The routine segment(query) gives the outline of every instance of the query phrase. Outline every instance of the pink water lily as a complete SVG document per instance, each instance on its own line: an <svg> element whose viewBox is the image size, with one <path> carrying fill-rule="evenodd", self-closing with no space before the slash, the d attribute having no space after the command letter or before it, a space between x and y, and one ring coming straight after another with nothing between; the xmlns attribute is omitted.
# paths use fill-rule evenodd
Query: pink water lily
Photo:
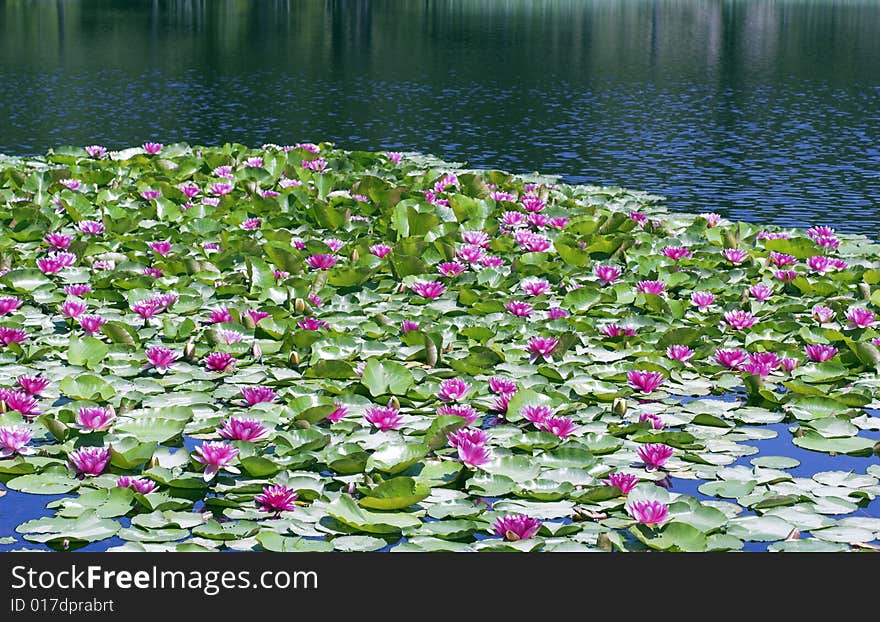
<svg viewBox="0 0 880 622"><path fill-rule="evenodd" d="M133 304L131 308L134 312L145 320L148 320L154 317L163 310L160 304L154 299L146 299Z"/></svg>
<svg viewBox="0 0 880 622"><path fill-rule="evenodd" d="M205 357L205 367L207 371L223 372L230 371L234 368L236 360L231 354L223 352L212 352Z"/></svg>
<svg viewBox="0 0 880 622"><path fill-rule="evenodd" d="M544 236L523 231L518 231L515 236L515 240L524 252L544 252L548 250L552 247L552 242Z"/></svg>
<svg viewBox="0 0 880 622"><path fill-rule="evenodd" d="M692 253L687 247L681 246L665 246L660 251L667 257L676 261L678 261L692 257Z"/></svg>
<svg viewBox="0 0 880 622"><path fill-rule="evenodd" d="M669 506L663 503L655 500L647 500L643 499L633 501L625 507L630 516L640 523L650 527L655 527L664 523L668 519Z"/></svg>
<svg viewBox="0 0 880 622"><path fill-rule="evenodd" d="M695 353L689 346L676 344L668 346L667 351L667 357L674 360L685 362L694 356Z"/></svg>
<svg viewBox="0 0 880 622"><path fill-rule="evenodd" d="M456 257L470 264L479 263L485 255L485 251L483 247L477 244L464 244L457 249L456 253Z"/></svg>
<svg viewBox="0 0 880 622"><path fill-rule="evenodd" d="M258 325L261 320L270 317L269 313L257 310L251 309L247 311L247 313L253 321L255 325Z"/></svg>
<svg viewBox="0 0 880 622"><path fill-rule="evenodd" d="M810 344L805 347L806 356L813 362L825 362L837 355L838 349L834 346L822 344Z"/></svg>
<svg viewBox="0 0 880 622"><path fill-rule="evenodd" d="M462 238L465 243L477 245L485 248L489 247L491 240L490 236L482 231L475 230L471 231L462 231Z"/></svg>
<svg viewBox="0 0 880 622"><path fill-rule="evenodd" d="M398 164L402 159L404 155L400 152L390 152L390 151L385 154L388 159L393 163Z"/></svg>
<svg viewBox="0 0 880 622"><path fill-rule="evenodd" d="M157 154L161 152L163 148L163 144L155 142L145 142L142 146L143 150L147 153L153 155Z"/></svg>
<svg viewBox="0 0 880 622"><path fill-rule="evenodd" d="M519 414L525 419L539 427L549 418L553 416L553 411L548 405L543 405L527 404L520 409Z"/></svg>
<svg viewBox="0 0 880 622"><path fill-rule="evenodd" d="M756 323L757 319L753 314L743 310L732 310L724 313L724 321L732 328L739 331L744 330L752 326Z"/></svg>
<svg viewBox="0 0 880 622"><path fill-rule="evenodd" d="M458 262L443 262L438 265L438 271L443 275L447 277L456 277L466 270L466 267L462 264Z"/></svg>
<svg viewBox="0 0 880 622"><path fill-rule="evenodd" d="M457 378L451 378L441 381L437 395L437 398L443 401L459 401L464 397L471 387L469 383Z"/></svg>
<svg viewBox="0 0 880 622"><path fill-rule="evenodd" d="M666 286L662 281L655 280L653 281L649 280L639 281L636 287L637 291L648 294L661 295L664 293Z"/></svg>
<svg viewBox="0 0 880 622"><path fill-rule="evenodd" d="M144 495L154 491L157 487L157 483L151 480L144 478L140 478L129 476L120 476L117 480L117 486L124 488L132 488L138 493Z"/></svg>
<svg viewBox="0 0 880 622"><path fill-rule="evenodd" d="M207 481L211 480L221 469L225 469L229 470L230 466L237 456L240 450L225 442L206 442L195 448L195 452L192 456L194 460L205 465L204 474L204 479Z"/></svg>
<svg viewBox="0 0 880 622"><path fill-rule="evenodd" d="M608 265L599 265L594 268L594 274L605 284L612 284L616 282L622 274L622 270L617 267Z"/></svg>
<svg viewBox="0 0 880 622"><path fill-rule="evenodd" d="M639 417L639 423L649 423L652 429L657 430L662 430L665 426L664 422L659 415L652 413L642 413Z"/></svg>
<svg viewBox="0 0 880 622"><path fill-rule="evenodd" d="M107 154L107 150L105 147L97 145L83 147L90 157L97 159L104 158Z"/></svg>
<svg viewBox="0 0 880 622"><path fill-rule="evenodd" d="M471 468L475 468L483 465L491 461L492 457L491 450L485 445L464 440L459 442L457 449L459 460L465 465Z"/></svg>
<svg viewBox="0 0 880 622"><path fill-rule="evenodd" d="M529 539L535 536L541 528L542 524L540 520L521 514L513 515L509 514L497 519L494 524L493 528L496 534L508 541L515 541Z"/></svg>
<svg viewBox="0 0 880 622"><path fill-rule="evenodd" d="M408 320L404 320L401 324L401 332L404 334L415 331L419 331L419 323Z"/></svg>
<svg viewBox="0 0 880 622"><path fill-rule="evenodd" d="M569 317L570 314L564 309L560 307L550 307L547 311L548 319L550 320L563 319Z"/></svg>
<svg viewBox="0 0 880 622"><path fill-rule="evenodd" d="M509 301L504 304L504 308L510 313L518 317L529 317L533 312L533 308L531 304L521 301Z"/></svg>
<svg viewBox="0 0 880 622"><path fill-rule="evenodd" d="M848 328L865 328L873 326L876 320L875 314L871 311L862 307L854 307L847 311L845 318L849 321Z"/></svg>
<svg viewBox="0 0 880 622"><path fill-rule="evenodd" d="M609 338L630 337L635 336L637 332L635 328L620 325L612 323L604 326L599 331L605 336Z"/></svg>
<svg viewBox="0 0 880 622"><path fill-rule="evenodd" d="M730 248L722 250L722 254L727 261L734 265L739 265L748 258L748 253L741 249Z"/></svg>
<svg viewBox="0 0 880 622"><path fill-rule="evenodd" d="M50 233L45 236L44 241L46 244L58 250L67 250L72 242L73 238L72 236L59 233Z"/></svg>
<svg viewBox="0 0 880 622"><path fill-rule="evenodd" d="M166 256L170 252L171 248L171 242L166 240L167 241L153 241L148 243L148 246L156 253L162 256Z"/></svg>
<svg viewBox="0 0 880 622"><path fill-rule="evenodd" d="M538 428L544 431L549 432L562 439L565 439L573 433L576 427L572 419L562 416L548 416L541 421Z"/></svg>
<svg viewBox="0 0 880 622"><path fill-rule="evenodd" d="M768 259L770 264L780 268L796 265L798 262L796 257L792 255L776 252L771 252Z"/></svg>
<svg viewBox="0 0 880 622"><path fill-rule="evenodd" d="M453 415L458 416L464 419L467 425L472 425L480 415L472 406L465 404L445 404L445 405L438 407L436 411L438 415Z"/></svg>
<svg viewBox="0 0 880 622"><path fill-rule="evenodd" d="M795 358L790 357L782 358L782 366L785 371L789 373L798 367L799 361Z"/></svg>
<svg viewBox="0 0 880 622"><path fill-rule="evenodd" d="M282 485L264 486L262 492L254 497L254 501L258 504L260 511L271 513L275 516L280 516L281 512L288 511L293 511L296 507L295 502L299 495L292 489Z"/></svg>
<svg viewBox="0 0 880 622"><path fill-rule="evenodd" d="M200 187L192 183L179 184L178 189L188 198L193 198L200 193Z"/></svg>
<svg viewBox="0 0 880 622"><path fill-rule="evenodd" d="M661 372L653 371L631 370L627 374L628 383L630 387L645 394L651 393L661 386L665 380L664 376Z"/></svg>
<svg viewBox="0 0 880 622"><path fill-rule="evenodd" d="M520 285L522 290L527 294L531 296L538 296L547 293L550 289L550 284L548 281L541 279L526 279Z"/></svg>
<svg viewBox="0 0 880 622"><path fill-rule="evenodd" d="M268 435L269 431L259 420L251 418L234 417L230 417L223 422L218 432L221 437L230 440L253 442L264 439Z"/></svg>
<svg viewBox="0 0 880 622"><path fill-rule="evenodd" d="M840 239L834 236L818 236L814 238L814 241L819 247L827 249L837 249L840 245L841 242Z"/></svg>
<svg viewBox="0 0 880 622"><path fill-rule="evenodd" d="M731 369L738 369L748 358L748 353L742 350L736 349L717 349L713 357L713 359L721 366Z"/></svg>
<svg viewBox="0 0 880 622"><path fill-rule="evenodd" d="M748 288L747 293L758 301L763 302L770 298L774 290L765 284L761 283L752 286Z"/></svg>
<svg viewBox="0 0 880 622"><path fill-rule="evenodd" d="M24 391L33 396L39 396L50 385L50 380L45 377L37 375L22 375L17 378L16 382Z"/></svg>
<svg viewBox="0 0 880 622"><path fill-rule="evenodd" d="M152 346L145 351L146 358L151 366L160 371L164 371L171 368L180 355L169 348L162 346Z"/></svg>
<svg viewBox="0 0 880 622"><path fill-rule="evenodd" d="M550 218L548 224L552 227L556 229L564 229L570 220L570 218L566 217L553 217L555 218Z"/></svg>
<svg viewBox="0 0 880 622"><path fill-rule="evenodd" d="M7 346L13 343L23 343L27 338L26 330L22 329L3 326L0 329L0 341L3 345Z"/></svg>
<svg viewBox="0 0 880 622"><path fill-rule="evenodd" d="M91 235L102 235L105 231L105 227L103 223L91 220L82 220L77 224L77 228L82 232Z"/></svg>
<svg viewBox="0 0 880 622"><path fill-rule="evenodd" d="M691 294L691 302L698 307L701 311L705 310L715 302L716 297L711 292L703 291L696 291Z"/></svg>
<svg viewBox="0 0 880 622"><path fill-rule="evenodd" d="M76 423L85 430L94 431L105 431L110 427L115 418L115 413L112 409L99 407L84 407L79 409L76 418Z"/></svg>
<svg viewBox="0 0 880 622"><path fill-rule="evenodd" d="M499 219L504 228L516 228L521 226L525 223L526 217L522 212L505 211Z"/></svg>
<svg viewBox="0 0 880 622"><path fill-rule="evenodd" d="M490 377L488 381L489 387L492 392L498 394L513 394L517 392L517 386L514 380L498 377Z"/></svg>
<svg viewBox="0 0 880 622"><path fill-rule="evenodd" d="M607 485L616 487L620 489L623 496L626 496L641 481L636 475L625 473L616 472L609 474L608 479L604 481Z"/></svg>
<svg viewBox="0 0 880 622"><path fill-rule="evenodd" d="M37 409L38 403L35 397L26 392L13 389L0 389L0 398L6 405L7 409L14 411L18 411L24 417L30 419L40 414L42 412Z"/></svg>
<svg viewBox="0 0 880 622"><path fill-rule="evenodd" d="M471 428L461 428L451 433L447 434L447 438L450 446L457 448L464 442L468 442L477 445L485 445L488 441L488 435L484 430Z"/></svg>
<svg viewBox="0 0 880 622"><path fill-rule="evenodd" d="M162 193L158 190L152 189L148 189L141 192L140 195L144 200L150 201L158 198Z"/></svg>
<svg viewBox="0 0 880 622"><path fill-rule="evenodd" d="M795 270L781 270L774 272L774 278L782 282L789 282L793 281L797 278L798 274Z"/></svg>
<svg viewBox="0 0 880 622"><path fill-rule="evenodd" d="M493 191L488 195L491 199L497 202L516 202L518 197L515 193L501 191Z"/></svg>
<svg viewBox="0 0 880 622"><path fill-rule="evenodd" d="M333 254L313 254L308 257L306 261L311 268L321 270L328 270L336 264L338 260Z"/></svg>
<svg viewBox="0 0 880 622"><path fill-rule="evenodd" d="M551 337L532 337L528 343L528 350L530 354L530 358L531 362L535 362L539 358L547 359L552 356L558 345L558 339Z"/></svg>
<svg viewBox="0 0 880 622"><path fill-rule="evenodd" d="M233 322L234 320L228 307L219 307L210 310L209 319L206 321L210 324L229 322Z"/></svg>
<svg viewBox="0 0 880 622"><path fill-rule="evenodd" d="M403 422L398 410L390 407L385 407L371 406L366 411L364 416L367 421L381 431L394 430L398 429L402 426Z"/></svg>
<svg viewBox="0 0 880 622"><path fill-rule="evenodd" d="M713 228L719 224L721 219L721 215L716 213L702 213L698 215L705 219L707 228Z"/></svg>
<svg viewBox="0 0 880 622"><path fill-rule="evenodd" d="M90 285L83 283L75 284L64 286L64 291L67 295L77 297L82 297L86 294L92 291L92 289Z"/></svg>
<svg viewBox="0 0 880 622"><path fill-rule="evenodd" d="M76 260L76 255L68 252L54 252L45 257L37 260L37 266L44 274L55 274L59 272L63 269L72 265Z"/></svg>
<svg viewBox="0 0 880 622"><path fill-rule="evenodd" d="M667 445L660 443L648 443L640 446L636 451L639 457L650 470L662 468L674 452L673 448Z"/></svg>
<svg viewBox="0 0 880 622"><path fill-rule="evenodd" d="M414 283L411 287L412 291L421 296L428 299L436 299L445 292L446 288L444 284L438 281L422 281Z"/></svg>
<svg viewBox="0 0 880 622"><path fill-rule="evenodd" d="M68 459L71 467L75 472L79 478L98 476L104 472L108 465L110 460L110 450L104 447L83 447L68 454Z"/></svg>
<svg viewBox="0 0 880 622"><path fill-rule="evenodd" d="M87 310L87 306L84 302L72 300L67 300L61 305L60 310L61 314L69 318L74 319L79 317Z"/></svg>
<svg viewBox="0 0 880 622"><path fill-rule="evenodd" d="M28 426L18 425L7 426L0 426L0 459L4 458L8 458L16 454L23 455L30 453L30 448L26 447L33 437L33 432Z"/></svg>
<svg viewBox="0 0 880 622"><path fill-rule="evenodd" d="M272 403L277 397L275 391L268 387L260 386L249 386L241 388L241 392L247 404L251 406L260 403Z"/></svg>
<svg viewBox="0 0 880 622"><path fill-rule="evenodd" d="M319 173L323 173L328 165L327 161L322 158L318 158L310 160L302 160L301 165L304 169L315 171Z"/></svg>
<svg viewBox="0 0 880 622"><path fill-rule="evenodd" d="M2 297L0 300L0 316L4 316L10 313L15 311L22 305L22 301L16 298L12 297Z"/></svg>
<svg viewBox="0 0 880 622"><path fill-rule="evenodd" d="M376 244L369 247L370 253L379 258L383 258L389 254L393 250L391 246L384 244Z"/></svg>
<svg viewBox="0 0 880 622"><path fill-rule="evenodd" d="M88 334L97 334L100 330L101 326L107 322L106 318L96 315L84 315L79 318L80 325Z"/></svg>
<svg viewBox="0 0 880 622"><path fill-rule="evenodd" d="M302 330L309 331L317 331L323 328L329 328L329 324L327 322L311 317L299 319L297 323Z"/></svg>
<svg viewBox="0 0 880 622"><path fill-rule="evenodd" d="M327 415L327 419L332 423L337 423L343 419L348 413L348 407L344 404L340 402L334 402L334 410Z"/></svg>

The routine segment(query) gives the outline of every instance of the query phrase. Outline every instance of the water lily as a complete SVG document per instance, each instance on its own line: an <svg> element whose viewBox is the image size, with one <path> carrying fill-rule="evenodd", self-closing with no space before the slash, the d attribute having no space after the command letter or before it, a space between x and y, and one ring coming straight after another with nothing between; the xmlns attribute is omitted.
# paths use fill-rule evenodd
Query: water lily
<svg viewBox="0 0 880 622"><path fill-rule="evenodd" d="M569 317L570 314L565 309L558 307L550 307L547 311L549 321L550 320L563 319Z"/></svg>
<svg viewBox="0 0 880 622"><path fill-rule="evenodd" d="M37 375L21 375L16 380L17 384L27 393L33 396L39 396L50 385L50 380L45 377Z"/></svg>
<svg viewBox="0 0 880 622"><path fill-rule="evenodd" d="M334 266L338 260L333 254L313 254L308 257L306 261L311 268L321 270L328 270Z"/></svg>
<svg viewBox="0 0 880 622"><path fill-rule="evenodd" d="M714 303L716 298L711 292L703 291L696 291L691 294L691 302L695 305L702 311L704 311Z"/></svg>
<svg viewBox="0 0 880 622"><path fill-rule="evenodd" d="M87 309L87 305L83 302L72 300L67 300L61 305L60 310L61 314L69 318L74 319L80 317Z"/></svg>
<svg viewBox="0 0 880 622"><path fill-rule="evenodd" d="M672 447L661 443L648 443L641 446L636 450L639 457L650 470L655 470L663 467L669 458L673 455L674 451Z"/></svg>
<svg viewBox="0 0 880 622"><path fill-rule="evenodd" d="M734 265L739 265L745 261L748 257L748 254L745 250L733 248L723 249L722 254L727 261Z"/></svg>
<svg viewBox="0 0 880 622"><path fill-rule="evenodd" d="M254 323L254 325L258 325L261 320L267 318L271 316L269 313L253 309L249 309L246 313L250 316Z"/></svg>
<svg viewBox="0 0 880 622"><path fill-rule="evenodd" d="M511 379L493 376L489 378L488 382L490 390L494 393L499 394L513 394L517 392L517 384Z"/></svg>
<svg viewBox="0 0 880 622"><path fill-rule="evenodd" d="M687 247L681 246L666 246L661 249L663 255L675 261L678 261L692 257L692 253Z"/></svg>
<svg viewBox="0 0 880 622"><path fill-rule="evenodd" d="M509 301L504 304L504 308L510 313L518 317L529 317L533 312L533 308L531 304L521 301Z"/></svg>
<svg viewBox="0 0 880 622"><path fill-rule="evenodd" d="M653 392L665 381L665 377L661 372L651 371L632 370L626 373L629 386L634 389L646 394Z"/></svg>
<svg viewBox="0 0 880 622"><path fill-rule="evenodd" d="M157 487L157 483L151 480L144 478L140 478L129 476L120 476L117 480L117 486L124 488L132 488L138 493L144 495L154 491Z"/></svg>
<svg viewBox="0 0 880 622"><path fill-rule="evenodd" d="M731 369L738 369L748 358L748 353L742 350L736 349L718 349L713 356L714 360L721 366Z"/></svg>
<svg viewBox="0 0 880 622"><path fill-rule="evenodd" d="M662 281L654 280L643 280L638 283L636 288L639 292L656 295L661 295L664 293L666 286Z"/></svg>
<svg viewBox="0 0 880 622"><path fill-rule="evenodd" d="M848 328L865 328L873 326L876 320L875 314L871 311L863 307L853 307L847 311L845 316L849 323Z"/></svg>
<svg viewBox="0 0 880 622"><path fill-rule="evenodd" d="M627 326L623 326L612 323L604 326L599 331L605 336L609 338L630 337L636 335L636 329Z"/></svg>
<svg viewBox="0 0 880 622"><path fill-rule="evenodd" d="M620 489L622 495L625 496L639 483L640 479L635 475L627 473L616 472L609 474L608 479L603 481L607 485L616 487Z"/></svg>
<svg viewBox="0 0 880 622"><path fill-rule="evenodd" d="M4 425L0 427L0 458L8 458L16 454L23 455L29 454L31 450L27 446L33 437L33 432L29 427L21 425Z"/></svg>
<svg viewBox="0 0 880 622"><path fill-rule="evenodd" d="M650 527L655 527L664 523L668 519L669 506L663 503L655 500L640 499L642 500L635 500L626 505L626 509L629 515L638 522Z"/></svg>
<svg viewBox="0 0 880 622"><path fill-rule="evenodd" d="M515 541L529 539L535 536L541 528L542 524L540 520L521 514L509 514L497 519L494 524L493 528L496 534L508 541Z"/></svg>
<svg viewBox="0 0 880 622"><path fill-rule="evenodd" d="M27 335L24 329L13 328L11 327L2 326L0 329L0 342L7 346L12 343L22 343L27 339Z"/></svg>
<svg viewBox="0 0 880 622"><path fill-rule="evenodd" d="M72 242L73 238L72 236L59 233L50 233L45 236L44 240L46 244L58 250L67 250Z"/></svg>
<svg viewBox="0 0 880 622"><path fill-rule="evenodd" d="M466 382L457 378L451 378L441 381L437 395L437 398L443 401L459 401L464 397L472 386Z"/></svg>
<svg viewBox="0 0 880 622"><path fill-rule="evenodd" d="M652 413L642 413L639 417L639 423L649 423L652 429L657 430L662 430L665 426L665 425L662 419L659 415Z"/></svg>
<svg viewBox="0 0 880 622"><path fill-rule="evenodd" d="M477 445L485 445L488 441L488 435L484 430L471 428L461 428L451 433L447 434L447 438L450 446L457 448L464 442L468 442Z"/></svg>
<svg viewBox="0 0 880 622"><path fill-rule="evenodd" d="M835 313L831 308L821 305L814 305L810 313L817 323L821 324L830 322L834 317Z"/></svg>
<svg viewBox="0 0 880 622"><path fill-rule="evenodd" d="M97 407L84 407L79 409L76 418L76 422L82 429L90 431L104 431L108 429L115 419L115 412L109 408Z"/></svg>
<svg viewBox="0 0 880 622"><path fill-rule="evenodd" d="M218 432L221 437L230 440L253 442L264 439L268 435L269 431L259 420L251 418L235 417L228 417L222 424Z"/></svg>
<svg viewBox="0 0 880 622"><path fill-rule="evenodd" d="M404 320L401 324L401 332L404 334L415 331L419 331L419 323L408 320Z"/></svg>
<svg viewBox="0 0 880 622"><path fill-rule="evenodd" d="M209 481L222 469L230 470L237 473L237 469L230 469L232 463L240 451L228 443L222 442L206 442L196 448L192 457L196 461L205 465L204 474L205 481Z"/></svg>
<svg viewBox="0 0 880 622"><path fill-rule="evenodd" d="M465 440L461 440L457 446L458 458L462 463L471 468L475 468L483 465L491 461L492 457L491 450L484 444L475 443Z"/></svg>
<svg viewBox="0 0 880 622"><path fill-rule="evenodd" d="M104 158L107 154L107 150L105 147L97 145L83 147L90 157L97 159Z"/></svg>
<svg viewBox="0 0 880 622"><path fill-rule="evenodd" d="M743 310L732 310L724 313L724 321L732 328L739 331L744 330L752 326L756 323L757 319L753 314Z"/></svg>
<svg viewBox="0 0 880 622"><path fill-rule="evenodd" d="M366 411L364 416L367 421L381 431L394 430L398 429L402 426L403 422L398 410L390 407L383 407L371 406Z"/></svg>
<svg viewBox="0 0 880 622"><path fill-rule="evenodd" d="M462 264L458 262L443 262L438 265L438 270L443 276L450 277L456 277L466 270L466 267Z"/></svg>
<svg viewBox="0 0 880 622"><path fill-rule="evenodd" d="M102 447L83 447L68 454L68 460L71 467L80 478L97 476L103 473L109 464L110 458L110 452L108 448Z"/></svg>
<svg viewBox="0 0 880 622"><path fill-rule="evenodd" d="M522 290L527 294L531 296L538 296L547 293L550 289L550 284L548 281L541 279L526 279L520 285Z"/></svg>
<svg viewBox="0 0 880 622"><path fill-rule="evenodd" d="M143 150L147 153L153 155L157 154L161 152L163 148L163 144L155 142L145 142L142 146Z"/></svg>
<svg viewBox="0 0 880 622"><path fill-rule="evenodd" d="M91 286L87 284L71 284L73 285L68 285L63 288L65 293L70 296L78 297L82 297L86 294L92 291ZM1 299L0 303L2 303Z"/></svg>
<svg viewBox="0 0 880 622"><path fill-rule="evenodd" d="M204 360L206 370L220 372L230 371L235 366L235 359L231 354L223 352L212 352L206 356Z"/></svg>
<svg viewBox="0 0 880 622"><path fill-rule="evenodd" d="M667 357L674 360L685 362L694 356L695 352L691 348L685 345L675 344L667 347Z"/></svg>
<svg viewBox="0 0 880 622"><path fill-rule="evenodd" d="M446 288L443 283L436 281L421 281L414 283L411 287L412 291L421 296L428 299L436 299L445 292Z"/></svg>
<svg viewBox="0 0 880 622"><path fill-rule="evenodd" d="M264 486L262 492L253 498L258 505L260 510L266 512L279 516L281 512L288 511L293 511L296 507L295 502L299 495L293 490L283 485Z"/></svg>
<svg viewBox="0 0 880 622"><path fill-rule="evenodd" d="M749 287L747 291L750 296L761 302L764 302L772 296L773 292L772 288L762 283Z"/></svg>
<svg viewBox="0 0 880 622"><path fill-rule="evenodd" d="M147 244L157 255L165 256L169 253L171 249L171 245L170 241L164 240L166 241L152 241Z"/></svg>
<svg viewBox="0 0 880 622"><path fill-rule="evenodd" d="M622 274L622 270L615 266L607 265L599 265L594 268L594 274L605 284L612 284L616 282Z"/></svg>
<svg viewBox="0 0 880 622"><path fill-rule="evenodd" d="M797 271L791 270L781 270L774 272L774 278L780 281L785 282L790 282L796 279L798 275Z"/></svg>
<svg viewBox="0 0 880 622"><path fill-rule="evenodd" d="M472 406L464 404L445 404L445 405L438 407L436 411L438 415L455 415L465 419L466 425L471 425L479 417L479 413Z"/></svg>
<svg viewBox="0 0 880 622"><path fill-rule="evenodd" d="M544 431L549 432L562 439L566 438L572 434L576 428L575 424L570 418L562 416L548 416L541 421L538 428Z"/></svg>
<svg viewBox="0 0 880 622"><path fill-rule="evenodd" d="M262 386L247 386L245 387L241 387L241 393L248 405L254 405L260 403L272 403L277 397L275 391L268 387Z"/></svg>
<svg viewBox="0 0 880 622"><path fill-rule="evenodd" d="M309 331L317 331L323 328L329 328L329 324L327 322L311 317L299 319L297 323L302 330Z"/></svg>
<svg viewBox="0 0 880 622"><path fill-rule="evenodd" d="M532 337L528 343L528 350L530 353L530 358L531 362L535 362L537 358L541 358L548 359L554 352L558 344L558 339L551 337Z"/></svg>
<svg viewBox="0 0 880 622"><path fill-rule="evenodd" d="M834 357L838 352L837 348L831 345L819 344L810 344L805 347L806 356L813 362L822 362L827 361Z"/></svg>
<svg viewBox="0 0 880 622"><path fill-rule="evenodd" d="M79 318L80 325L88 334L95 334L99 332L102 325L108 321L104 318L97 315L84 315Z"/></svg>
<svg viewBox="0 0 880 622"><path fill-rule="evenodd" d="M327 419L332 423L337 423L343 419L348 413L348 407L344 404L340 402L334 402L334 410L327 415Z"/></svg>
<svg viewBox="0 0 880 622"><path fill-rule="evenodd" d="M388 245L384 244L376 244L369 247L370 253L377 257L382 258L386 256L392 251L392 247Z"/></svg>
<svg viewBox="0 0 880 622"><path fill-rule="evenodd" d="M481 246L477 244L464 244L457 249L456 253L456 257L470 264L474 264L480 262L485 255L485 249Z"/></svg>
<svg viewBox="0 0 880 622"><path fill-rule="evenodd" d="M553 415L553 411L549 406L543 405L527 404L520 409L519 414L525 419L535 424L539 427L549 418Z"/></svg>

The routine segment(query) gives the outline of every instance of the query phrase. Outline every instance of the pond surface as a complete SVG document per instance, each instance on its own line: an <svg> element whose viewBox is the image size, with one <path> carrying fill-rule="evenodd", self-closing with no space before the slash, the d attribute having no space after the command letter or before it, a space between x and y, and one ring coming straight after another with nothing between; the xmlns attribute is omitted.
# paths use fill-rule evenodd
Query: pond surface
<svg viewBox="0 0 880 622"><path fill-rule="evenodd" d="M561 174L568 182L618 185L667 195L671 209L700 212L713 210L738 219L801 226L822 223L876 237L880 223L880 3L874 1L786 0L522 0L246 1L0 0L0 153L33 154L61 144L127 146L149 139L208 144L236 141L251 145L331 140L348 149L396 149L429 152L449 160L515 171Z"/></svg>

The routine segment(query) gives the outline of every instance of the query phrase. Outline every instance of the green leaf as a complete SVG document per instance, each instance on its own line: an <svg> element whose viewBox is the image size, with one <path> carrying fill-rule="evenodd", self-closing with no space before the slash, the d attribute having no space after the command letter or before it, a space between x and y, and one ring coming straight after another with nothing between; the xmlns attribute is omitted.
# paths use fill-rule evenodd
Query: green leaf
<svg viewBox="0 0 880 622"><path fill-rule="evenodd" d="M410 477L397 477L385 481L374 488L367 490L362 488L361 492L365 495L357 502L363 507L378 510L389 510L404 509L425 499L430 493L430 488L424 484L417 481Z"/></svg>
<svg viewBox="0 0 880 622"><path fill-rule="evenodd" d="M387 394L398 395L404 395L414 382L413 376L409 369L398 363L371 358L366 365L360 382L367 388L374 397Z"/></svg>

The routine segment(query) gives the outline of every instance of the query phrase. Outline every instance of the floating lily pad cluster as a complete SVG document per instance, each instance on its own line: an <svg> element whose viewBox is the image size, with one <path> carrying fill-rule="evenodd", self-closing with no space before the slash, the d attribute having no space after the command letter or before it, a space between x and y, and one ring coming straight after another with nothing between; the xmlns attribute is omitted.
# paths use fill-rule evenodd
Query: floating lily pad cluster
<svg viewBox="0 0 880 622"><path fill-rule="evenodd" d="M95 147L58 149L39 159L0 159L0 480L11 492L54 495L49 515L17 526L17 540L67 550L112 538L112 550L433 551L740 550L749 542L767 542L771 551L877 549L880 519L863 512L880 492L876 442L880 292L880 245L819 226L803 232L729 222L714 214L669 214L656 196L615 188L562 185L551 179L470 170L414 154L347 152L326 144L203 147L151 144L116 152ZM861 457L864 467L795 477L796 458L758 455L756 443L777 435L778 424L800 450ZM698 495L675 492L688 479L698 484Z"/></svg>

